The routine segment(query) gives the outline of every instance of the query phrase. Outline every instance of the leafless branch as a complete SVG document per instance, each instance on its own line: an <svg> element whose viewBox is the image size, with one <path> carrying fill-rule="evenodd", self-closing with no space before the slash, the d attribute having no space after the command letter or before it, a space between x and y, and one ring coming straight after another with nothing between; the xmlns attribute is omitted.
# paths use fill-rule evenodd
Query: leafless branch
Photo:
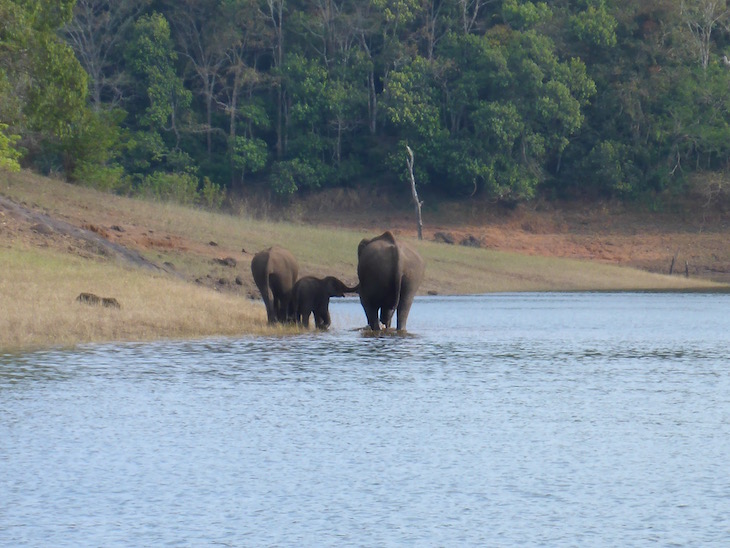
<svg viewBox="0 0 730 548"><path fill-rule="evenodd" d="M408 153L407 164L409 169L412 195L415 205L417 217L418 229L418 239L422 241L423 237L422 232L423 228L422 217L422 208L423 202L419 200L416 187L416 183L414 173L414 155L412 150L407 144L406 147Z"/></svg>

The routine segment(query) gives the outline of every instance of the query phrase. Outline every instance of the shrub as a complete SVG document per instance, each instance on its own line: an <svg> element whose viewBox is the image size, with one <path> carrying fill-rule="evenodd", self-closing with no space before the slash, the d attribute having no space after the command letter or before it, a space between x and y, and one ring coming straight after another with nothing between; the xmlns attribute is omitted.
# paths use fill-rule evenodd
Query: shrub
<svg viewBox="0 0 730 548"><path fill-rule="evenodd" d="M196 202L198 195L197 189L198 185L198 181L196 177L187 173L169 173L157 171L145 177L138 188L138 193L144 196L164 201L171 201L185 205L190 205Z"/></svg>
<svg viewBox="0 0 730 548"><path fill-rule="evenodd" d="M271 180L271 186L274 192L281 196L289 196L301 189L312 189L320 187L325 178L323 174L326 172L325 166L320 162L316 160L305 161L299 158L280 162L274 165Z"/></svg>
<svg viewBox="0 0 730 548"><path fill-rule="evenodd" d="M266 143L260 139L253 139L245 137L236 137L233 148L232 155L232 160L235 167L240 170L242 183L246 173L255 173L262 170L266 166L268 153Z"/></svg>
<svg viewBox="0 0 730 548"><path fill-rule="evenodd" d="M19 171L20 167L18 161L20 157L20 153L15 147L16 142L19 140L19 136L15 135L5 135L8 125L0 123L0 169L11 171Z"/></svg>
<svg viewBox="0 0 730 548"><path fill-rule="evenodd" d="M130 190L129 178L125 176L124 167L116 165L107 166L84 162L77 167L74 172L75 178L81 185L97 189L106 192L111 192L119 194L127 194Z"/></svg>
<svg viewBox="0 0 730 548"><path fill-rule="evenodd" d="M203 186L199 194L199 202L210 209L220 209L226 196L225 189L220 185L212 182L208 177L204 177Z"/></svg>

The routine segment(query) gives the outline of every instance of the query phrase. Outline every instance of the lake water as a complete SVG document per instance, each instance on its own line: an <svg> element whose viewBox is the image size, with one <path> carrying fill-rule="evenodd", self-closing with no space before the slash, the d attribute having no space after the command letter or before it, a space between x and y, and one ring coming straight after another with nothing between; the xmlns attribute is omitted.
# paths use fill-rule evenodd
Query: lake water
<svg viewBox="0 0 730 548"><path fill-rule="evenodd" d="M365 336L355 329L367 323L357 300L332 300L333 326L329 332L278 338L251 338L97 346L0 358L0 546L728 546L730 540L730 294L575 294L520 294L417 299L409 316L409 336Z"/></svg>

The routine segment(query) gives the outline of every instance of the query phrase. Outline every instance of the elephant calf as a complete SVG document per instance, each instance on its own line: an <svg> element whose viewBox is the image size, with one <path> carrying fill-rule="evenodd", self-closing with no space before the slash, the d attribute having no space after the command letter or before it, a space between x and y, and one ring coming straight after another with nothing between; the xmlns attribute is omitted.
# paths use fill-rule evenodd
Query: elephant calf
<svg viewBox="0 0 730 548"><path fill-rule="evenodd" d="M330 326L331 320L328 307L330 297L344 297L345 293L352 293L357 292L359 286L349 287L336 277L328 276L322 279L311 276L301 277L295 284L292 293L292 311L295 321L308 328L310 315L314 313L315 324L317 328L325 330Z"/></svg>

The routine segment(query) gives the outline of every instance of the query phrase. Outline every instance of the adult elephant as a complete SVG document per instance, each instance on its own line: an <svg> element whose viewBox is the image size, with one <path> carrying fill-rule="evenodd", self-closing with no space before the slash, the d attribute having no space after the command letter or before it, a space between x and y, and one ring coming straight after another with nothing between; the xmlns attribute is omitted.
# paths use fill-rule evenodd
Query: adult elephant
<svg viewBox="0 0 730 548"><path fill-rule="evenodd" d="M397 311L397 330L405 330L409 313L414 297L423 278L425 270L425 262L416 250L401 242L397 242L390 230L372 239L363 239L358 246L358 274L360 289L360 300L365 312L370 328L375 331L380 330L380 322L389 329L393 314Z"/></svg>
<svg viewBox="0 0 730 548"><path fill-rule="evenodd" d="M317 328L325 330L332 324L328 306L331 297L344 297L346 293L352 293L357 292L358 286L350 287L334 276L328 276L322 279L311 276L306 276L299 279L294 285L291 304L295 321L305 327L309 326L310 315L314 315L315 324Z"/></svg>
<svg viewBox="0 0 730 548"><path fill-rule="evenodd" d="M251 267L253 277L265 304L269 323L282 322L289 320L289 308L292 290L298 275L298 264L292 253L282 247L274 246L256 254L252 260Z"/></svg>

